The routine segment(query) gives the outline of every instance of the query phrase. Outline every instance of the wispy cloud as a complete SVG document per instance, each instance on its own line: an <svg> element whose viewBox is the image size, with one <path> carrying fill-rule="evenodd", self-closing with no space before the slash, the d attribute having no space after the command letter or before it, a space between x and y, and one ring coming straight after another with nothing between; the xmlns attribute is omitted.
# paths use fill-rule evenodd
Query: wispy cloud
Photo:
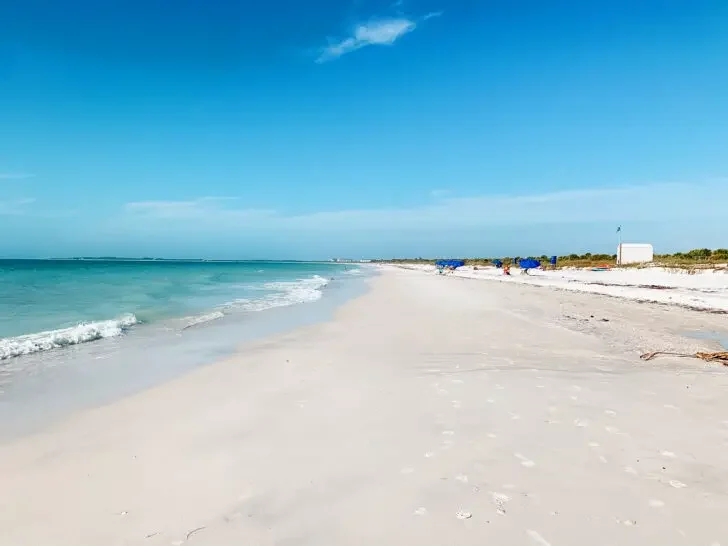
<svg viewBox="0 0 728 546"><path fill-rule="evenodd" d="M134 223L142 219L168 222L194 220L186 225L195 230L204 229L218 230L251 228L260 233L273 231L289 233L316 232L353 232L370 233L380 231L431 229L434 225L443 230L474 229L496 226L555 224L637 221L659 222L706 218L721 218L724 214L723 205L728 199L728 185L724 180L702 184L662 183L610 188L577 190L523 195L493 195L452 198L435 190L432 194L434 202L419 207L380 209L356 209L314 212L292 215L270 210L249 209L235 206L216 198L203 198L187 201L149 201L126 204L126 212L134 215ZM691 208L684 203L701 203Z"/></svg>
<svg viewBox="0 0 728 546"><path fill-rule="evenodd" d="M417 26L415 21L408 18L401 17L375 20L357 25L354 29L352 35L346 38L332 42L321 50L316 62L321 63L336 59L344 55L368 46L376 45L391 46L401 37L413 31Z"/></svg>
<svg viewBox="0 0 728 546"><path fill-rule="evenodd" d="M436 11L430 12L425 15L421 18L425 21L434 18L442 16L444 12L440 10L441 11Z"/></svg>
<svg viewBox="0 0 728 546"><path fill-rule="evenodd" d="M450 190L444 189L434 189L430 191L430 196L434 199L441 199L451 194Z"/></svg>
<svg viewBox="0 0 728 546"><path fill-rule="evenodd" d="M16 199L0 201L0 215L4 216L25 214L26 210L26 206L31 204L37 201L33 198L19 198L21 199Z"/></svg>
<svg viewBox="0 0 728 546"><path fill-rule="evenodd" d="M190 200L161 200L130 202L125 205L126 212L140 217L168 220L210 219L216 216L221 217L228 217L232 216L241 219L256 216L274 214L269 211L231 207L225 203L237 201L237 197L212 197L208 196Z"/></svg>
<svg viewBox="0 0 728 546"><path fill-rule="evenodd" d="M28 173L6 173L0 172L0 180L19 180L32 178L36 175Z"/></svg>

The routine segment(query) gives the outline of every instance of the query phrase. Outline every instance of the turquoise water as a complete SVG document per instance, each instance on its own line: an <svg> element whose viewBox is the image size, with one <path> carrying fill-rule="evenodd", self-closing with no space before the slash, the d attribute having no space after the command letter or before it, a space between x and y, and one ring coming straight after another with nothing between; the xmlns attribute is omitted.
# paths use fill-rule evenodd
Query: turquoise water
<svg viewBox="0 0 728 546"><path fill-rule="evenodd" d="M320 298L330 278L335 275L355 272L355 268L323 263L251 262L108 261L73 260L0 260L0 360L8 358L121 335L133 327L170 320L173 327L182 329L221 319L226 315L310 302Z"/></svg>

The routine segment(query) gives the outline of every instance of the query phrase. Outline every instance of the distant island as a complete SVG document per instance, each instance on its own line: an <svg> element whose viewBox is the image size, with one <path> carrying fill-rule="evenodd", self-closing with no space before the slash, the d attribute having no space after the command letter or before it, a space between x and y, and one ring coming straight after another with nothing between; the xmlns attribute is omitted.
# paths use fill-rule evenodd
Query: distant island
<svg viewBox="0 0 728 546"><path fill-rule="evenodd" d="M148 257L128 257L106 256L76 256L72 257L61 257L41 258L45 260L56 261L107 261L130 262L193 262L208 263L212 262L217 263L315 263L322 263L326 260L315 261L295 260L278 260L256 259L235 259L191 258L170 258Z"/></svg>

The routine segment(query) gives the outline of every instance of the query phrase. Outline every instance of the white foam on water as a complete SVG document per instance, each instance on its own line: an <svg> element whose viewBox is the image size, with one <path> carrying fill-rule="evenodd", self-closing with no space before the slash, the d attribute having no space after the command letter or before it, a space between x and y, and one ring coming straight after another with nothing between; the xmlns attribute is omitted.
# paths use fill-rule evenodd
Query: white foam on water
<svg viewBox="0 0 728 546"><path fill-rule="evenodd" d="M72 327L0 339L0 361L15 357L98 340L122 335L128 329L139 322L134 314L127 314L116 319L94 322L84 322Z"/></svg>
<svg viewBox="0 0 728 546"><path fill-rule="evenodd" d="M251 311L261 311L273 308L317 301L323 296L322 289L329 283L328 279L316 275L309 278L292 281L274 282L266 283L260 287L273 293L258 299L238 299L225 305L224 309Z"/></svg>
<svg viewBox="0 0 728 546"><path fill-rule="evenodd" d="M224 313L220 311L216 311L200 315L187 317L182 319L185 323L182 329L185 329L220 319L224 317Z"/></svg>
<svg viewBox="0 0 728 546"><path fill-rule="evenodd" d="M130 328L140 322L134 314L126 314L112 320L81 322L75 326L0 339L0 361L19 356L31 354L123 335ZM293 281L273 282L263 284L259 287L269 293L258 299L241 299L225 304L214 310L201 314L181 318L182 330L224 318L225 314L236 310L251 311L261 311L274 308L317 301L323 296L322 290L330 282L326 278L316 275L311 277Z"/></svg>

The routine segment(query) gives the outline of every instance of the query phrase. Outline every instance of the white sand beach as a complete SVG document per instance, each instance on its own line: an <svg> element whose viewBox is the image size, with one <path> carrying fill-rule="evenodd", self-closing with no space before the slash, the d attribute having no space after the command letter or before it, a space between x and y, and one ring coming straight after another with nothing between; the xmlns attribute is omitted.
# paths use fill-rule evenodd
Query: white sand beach
<svg viewBox="0 0 728 546"><path fill-rule="evenodd" d="M553 288L563 290L605 295L638 301L659 303L728 314L728 269L725 264L721 267L692 270L675 268L657 267L633 268L616 268L603 271L594 271L588 268L562 268L554 270L531 269L527 275L522 275L520 269L513 269L511 276L503 276L503 270L492 267L479 267L466 266L447 273L459 277L523 284ZM425 272L435 272L435 265L410 265L402 267Z"/></svg>
<svg viewBox="0 0 728 546"><path fill-rule="evenodd" d="M190 545L452 545L553 546L613 545L728 546L728 367L687 358L663 357L645 363L638 355L655 349L688 352L722 349L718 340L689 337L728 331L727 316L520 283L490 282L385 267L371 282L371 291L339 308L333 320L240 348L234 357L199 369L163 385L76 415L47 429L0 445L0 544L9 546Z"/></svg>

